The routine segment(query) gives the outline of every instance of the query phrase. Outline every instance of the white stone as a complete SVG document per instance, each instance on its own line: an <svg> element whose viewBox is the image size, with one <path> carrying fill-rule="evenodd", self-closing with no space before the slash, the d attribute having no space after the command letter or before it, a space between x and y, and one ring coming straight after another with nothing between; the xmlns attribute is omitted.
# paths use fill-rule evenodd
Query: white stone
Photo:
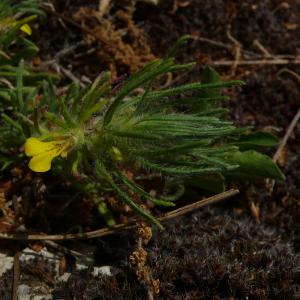
<svg viewBox="0 0 300 300"><path fill-rule="evenodd" d="M58 281L61 282L67 282L71 275L72 274L67 272L57 278Z"/></svg>
<svg viewBox="0 0 300 300"><path fill-rule="evenodd" d="M109 266L102 266L100 267L94 267L92 272L91 274L95 277L99 276L100 275L109 276L113 276L112 272L111 271L111 267Z"/></svg>
<svg viewBox="0 0 300 300"><path fill-rule="evenodd" d="M6 255L2 253L0 253L0 276L1 276L7 271L13 268L14 261L14 257L11 257Z"/></svg>

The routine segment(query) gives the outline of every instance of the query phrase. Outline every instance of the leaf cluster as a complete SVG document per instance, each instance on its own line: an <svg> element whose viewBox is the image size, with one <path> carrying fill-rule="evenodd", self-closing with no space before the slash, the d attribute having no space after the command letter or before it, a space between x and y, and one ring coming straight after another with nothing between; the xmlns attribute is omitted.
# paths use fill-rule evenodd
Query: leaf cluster
<svg viewBox="0 0 300 300"><path fill-rule="evenodd" d="M283 179L283 174L269 157L253 150L261 147L274 145L277 139L266 133L249 133L249 128L236 128L233 123L227 120L228 110L218 106L219 102L229 98L223 95L222 89L242 85L241 81L223 82L215 71L208 67L205 68L200 81L163 89L157 89L157 83L164 74L182 71L194 67L194 63L177 64L174 57L177 49L190 38L185 36L172 48L167 58L154 60L123 82L115 83L108 72L104 72L87 88L83 89L76 83L72 83L65 94L58 95L55 85L49 80L45 81L41 92L39 86L29 89L23 84L31 74L26 71L21 59L16 72L16 86L9 92L13 113L12 117L2 112L3 121L7 126L0 127L2 134L6 134L6 144L0 143L0 149L9 145L16 148L18 144L13 142L17 135L25 137L36 135L45 140L66 136L73 136L76 141L76 146L66 160L57 160L55 171L65 176L72 174L79 175L86 180L82 182L72 181L86 191L97 193L107 191L113 192L129 206L149 221L161 227L160 223L134 199L151 202L155 205L171 206L175 205L169 198L153 196L126 175L127 172L157 173L173 184L179 186L190 184L214 191L223 190L226 177L242 177L254 179L265 177ZM99 211L108 215L106 206L100 200ZM36 95L41 95L37 102Z"/></svg>
<svg viewBox="0 0 300 300"><path fill-rule="evenodd" d="M33 57L38 53L39 49L33 42L28 39L24 33L20 30L23 25L27 25L38 16L44 16L43 12L39 8L37 1L32 0L16 1L3 0L0 4L0 112L1 116L0 123L0 133L1 137L0 146L0 169L6 168L12 163L20 159L17 149L23 145L27 137L32 133L31 126L34 123L30 119L30 115L34 110L34 99L39 95L44 81L48 81L52 76L48 74L38 73L33 72L28 65L24 62Z"/></svg>
<svg viewBox="0 0 300 300"><path fill-rule="evenodd" d="M133 209L149 220L159 225L156 220L133 200L132 193L156 205L173 206L173 202L163 197L156 198L152 196L136 183L125 175L127 171L143 170L147 173L158 173L169 181L176 185L185 185L190 184L216 192L224 190L226 178L255 179L267 177L283 180L283 174L268 156L254 150L275 145L277 141L274 136L261 132L251 133L249 128L236 128L233 123L227 120L227 109L219 107L218 103L227 99L222 93L222 89L244 84L240 81L222 82L216 72L208 67L204 69L201 81L159 90L154 88L157 81L163 74L185 70L194 67L193 63L177 64L173 56L169 55L166 59L153 61L122 83L114 85L109 73L102 73L93 84L84 90L80 89L78 85L72 84L67 94L59 99L60 107L58 113L47 113L46 117L64 130L72 128L83 128L85 138L81 148L77 152L75 161L72 168L78 170L92 181L100 182L106 189L111 189ZM174 48L186 41L184 36ZM56 118L61 115L61 119Z"/></svg>

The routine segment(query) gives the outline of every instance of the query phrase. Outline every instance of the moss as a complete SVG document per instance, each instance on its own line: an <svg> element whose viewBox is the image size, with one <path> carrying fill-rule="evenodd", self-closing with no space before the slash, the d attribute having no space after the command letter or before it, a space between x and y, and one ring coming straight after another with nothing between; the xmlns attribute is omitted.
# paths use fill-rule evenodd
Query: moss
<svg viewBox="0 0 300 300"><path fill-rule="evenodd" d="M275 231L263 225L255 223L247 218L238 219L212 209L207 209L202 211L171 222L167 225L167 229L162 232L156 231L149 246L149 253L153 276L161 281L161 288L159 299L246 299L294 299L299 291L296 281L299 276L300 259L294 252L290 242L284 242ZM145 289L140 286L131 270L126 266L127 262L125 256L124 269L112 277L94 279L87 274L79 274L77 282L75 274L64 286L57 288L56 292L64 290L72 291L72 295L82 299L146 299ZM116 253L120 247L110 249L111 253Z"/></svg>
<svg viewBox="0 0 300 300"><path fill-rule="evenodd" d="M153 267L158 273L154 275L161 279L161 299L184 299L189 295L194 299L223 299L228 298L239 299L247 297L251 299L292 299L297 289L295 281L297 268L300 262L299 257L295 255L290 244L282 241L275 231L246 219L238 220L226 215L217 214L213 211L208 210L204 212L196 214L181 222L178 220L171 225L168 230L160 235L152 249Z"/></svg>

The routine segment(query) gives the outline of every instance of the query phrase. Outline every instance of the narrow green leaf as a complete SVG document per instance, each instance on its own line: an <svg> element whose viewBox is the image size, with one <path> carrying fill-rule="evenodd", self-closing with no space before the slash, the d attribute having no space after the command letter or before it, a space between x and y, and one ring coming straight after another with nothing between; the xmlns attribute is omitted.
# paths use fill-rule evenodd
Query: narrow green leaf
<svg viewBox="0 0 300 300"><path fill-rule="evenodd" d="M172 154L172 155L179 154L184 154L192 151L196 148L200 147L207 144L207 142L202 140L200 141L198 141L183 143L179 145L166 147L161 147L157 149L152 149L141 152L140 153L156 155L162 155L167 154L165 155Z"/></svg>
<svg viewBox="0 0 300 300"><path fill-rule="evenodd" d="M153 170L172 175L192 176L198 174L208 174L220 172L221 170L220 168L216 168L210 167L212 168L200 167L189 167L185 166L175 167L162 165L154 163L141 159L140 160L141 164Z"/></svg>
<svg viewBox="0 0 300 300"><path fill-rule="evenodd" d="M278 141L277 137L269 133L260 131L258 132L257 132L246 134L241 135L239 139L232 142L231 143L240 147L240 149L244 150L253 149L257 149L265 147L273 147L277 145Z"/></svg>
<svg viewBox="0 0 300 300"><path fill-rule="evenodd" d="M95 113L101 111L102 108L108 103L109 99L107 98L103 98L99 100L101 101L97 103L90 107L85 109L81 115L79 119L79 122L84 122L90 118Z"/></svg>
<svg viewBox="0 0 300 300"><path fill-rule="evenodd" d="M56 115L53 113L49 112L45 112L44 116L50 121L59 126L60 127L64 128L65 129L69 129L69 126L62 120Z"/></svg>
<svg viewBox="0 0 300 300"><path fill-rule="evenodd" d="M84 122L90 115L90 109L96 105L100 107L97 102L101 99L103 101L103 99L106 105L106 101L102 98L111 90L111 85L109 82L109 78L110 80L111 76L110 72L105 72L100 74L90 87L88 88L86 93L85 94L82 98L81 111L78 119L80 123Z"/></svg>
<svg viewBox="0 0 300 300"><path fill-rule="evenodd" d="M164 90L151 92L147 96L147 100L154 100L165 97L168 97L183 93L197 91L208 89L222 88L226 88L244 84L244 82L239 80L238 80L233 81L216 83L203 84L199 82L197 82L191 83L176 87Z"/></svg>
<svg viewBox="0 0 300 300"><path fill-rule="evenodd" d="M111 185L113 189L121 198L127 205L146 219L152 223L156 225L161 229L164 229L160 222L153 216L149 213L144 210L138 205L123 191L113 182L111 182Z"/></svg>
<svg viewBox="0 0 300 300"><path fill-rule="evenodd" d="M76 124L73 118L68 110L68 109L65 104L64 99L63 97L59 97L58 102L60 106L61 113L64 118L64 119L69 126L75 126Z"/></svg>
<svg viewBox="0 0 300 300"><path fill-rule="evenodd" d="M191 69L197 65L197 63L193 62L185 64L183 64L173 65L175 66L170 67L169 72L182 71L182 70Z"/></svg>
<svg viewBox="0 0 300 300"><path fill-rule="evenodd" d="M175 56L179 48L183 46L186 42L192 39L192 36L190 35L185 35L181 37L170 50L167 56L168 58L173 57Z"/></svg>
<svg viewBox="0 0 300 300"><path fill-rule="evenodd" d="M160 136L158 135L145 133L141 132L132 131L126 130L128 131L119 131L111 129L106 129L106 132L110 133L113 135L120 137L135 139L150 140L159 140L160 138Z"/></svg>
<svg viewBox="0 0 300 300"><path fill-rule="evenodd" d="M115 172L115 176L128 186L129 188L138 194L144 197L152 202L157 205L166 206L175 206L175 204L169 201L164 200L153 197L132 181L130 180L120 172Z"/></svg>
<svg viewBox="0 0 300 300"><path fill-rule="evenodd" d="M18 106L18 110L21 112L23 112L24 107L23 94L23 82L24 64L24 60L21 60L19 64L19 66L17 72L16 84L17 94Z"/></svg>
<svg viewBox="0 0 300 300"><path fill-rule="evenodd" d="M173 59L167 59L165 60L157 60L147 65L140 71L135 74L128 80L124 86L119 92L107 111L104 117L104 125L107 125L111 120L115 111L121 103L125 96L126 96L131 92L137 88L140 87L149 81L154 79L155 77L168 71L169 68L174 65Z"/></svg>
<svg viewBox="0 0 300 300"><path fill-rule="evenodd" d="M23 132L23 128L22 127L18 122L14 120L4 113L2 113L1 116L5 122L6 122L21 132Z"/></svg>

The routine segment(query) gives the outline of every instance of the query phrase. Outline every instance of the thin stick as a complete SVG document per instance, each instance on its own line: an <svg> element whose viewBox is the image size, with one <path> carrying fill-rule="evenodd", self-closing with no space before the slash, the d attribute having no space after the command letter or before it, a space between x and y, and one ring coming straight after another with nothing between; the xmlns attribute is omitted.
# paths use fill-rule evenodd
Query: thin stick
<svg viewBox="0 0 300 300"><path fill-rule="evenodd" d="M23 233L12 234L0 233L0 239L13 240L54 240L58 241L60 240L83 239L98 238L117 233L118 232L134 228L136 227L136 222L131 222L129 223L116 225L110 228L104 228L84 233L50 235L34 234L21 234ZM210 204L215 203L233 196L238 194L240 190L234 189L230 189L230 190L199 201L170 212L166 214L157 220L163 221L167 220L183 215L200 208Z"/></svg>
<svg viewBox="0 0 300 300"><path fill-rule="evenodd" d="M86 86L83 82L74 75L71 71L56 63L53 64L53 65L57 70L62 72L63 74L74 82L78 83L82 88L85 88Z"/></svg>
<svg viewBox="0 0 300 300"><path fill-rule="evenodd" d="M18 298L18 290L20 275L20 263L19 258L21 253L19 251L15 253L14 260L13 275L13 279L12 296L12 300L17 300Z"/></svg>
<svg viewBox="0 0 300 300"><path fill-rule="evenodd" d="M60 60L65 57L74 52L75 52L75 50L81 46L85 45L86 44L82 41L68 47L64 48L60 51L51 59L40 64L37 69L42 69L46 67L55 63L59 63Z"/></svg>
<svg viewBox="0 0 300 300"><path fill-rule="evenodd" d="M216 61L212 62L212 65L219 66L231 66L236 63L238 66L253 65L285 65L289 64L298 65L300 64L300 59L297 58L293 59L284 59L276 58L276 55L274 59L249 60L240 60L237 62L234 60Z"/></svg>
<svg viewBox="0 0 300 300"><path fill-rule="evenodd" d="M203 42L211 45L214 46L227 49L228 51L234 50L235 46L229 44L225 44L225 43L213 40L208 38L202 37L193 36L192 38L195 40L200 40L198 41ZM258 58L262 57L261 56L260 54L247 50L241 49L242 52L246 55Z"/></svg>
<svg viewBox="0 0 300 300"><path fill-rule="evenodd" d="M54 241L47 240L43 242L46 245L55 249L64 254L68 254L73 256L74 257L78 260L83 260L89 263L93 261L90 257L86 256L86 255L74 250L69 249L61 245L54 242Z"/></svg>
<svg viewBox="0 0 300 300"><path fill-rule="evenodd" d="M287 68L282 68L282 69L278 71L277 75L279 78L282 73L287 73L291 75L300 83L300 78L299 74L298 74L295 72Z"/></svg>
<svg viewBox="0 0 300 300"><path fill-rule="evenodd" d="M163 221L171 219L188 213L192 211L194 211L200 208L220 201L233 196L239 194L239 190L235 189L232 189L225 192L216 195L196 202L177 209L165 214L166 215L159 219Z"/></svg>
<svg viewBox="0 0 300 300"><path fill-rule="evenodd" d="M229 24L227 31L227 36L234 44L235 60L231 67L231 71L230 74L232 78L235 75L236 69L240 60L241 56L241 53L242 45L238 40L233 37L230 31L230 27L231 27Z"/></svg>
<svg viewBox="0 0 300 300"><path fill-rule="evenodd" d="M300 108L292 120L288 128L275 153L273 157L273 161L276 163L279 158L289 139L292 133L300 118ZM272 194L275 185L275 181L274 179L272 180L267 179L266 184L270 194Z"/></svg>
<svg viewBox="0 0 300 300"><path fill-rule="evenodd" d="M273 157L273 161L276 162L280 156L288 141L292 133L300 118L300 108L292 120L281 142L280 143L278 148Z"/></svg>
<svg viewBox="0 0 300 300"><path fill-rule="evenodd" d="M273 57L273 55L262 45L258 39L255 39L253 42L253 46L257 47L262 53L262 55L263 53L265 57Z"/></svg>
<svg viewBox="0 0 300 300"><path fill-rule="evenodd" d="M191 37L195 40L200 40L198 41L203 42L211 45L229 50L229 51L234 50L235 46L221 42L213 40L208 38L195 36L193 36ZM279 54L275 55L272 55L273 58L280 59L295 60L299 60L299 56L283 54ZM267 56L266 55L262 55L258 53L251 51L243 49L241 49L241 52L246 55L254 57L258 59L263 59ZM231 65L233 62L233 61L229 64Z"/></svg>

